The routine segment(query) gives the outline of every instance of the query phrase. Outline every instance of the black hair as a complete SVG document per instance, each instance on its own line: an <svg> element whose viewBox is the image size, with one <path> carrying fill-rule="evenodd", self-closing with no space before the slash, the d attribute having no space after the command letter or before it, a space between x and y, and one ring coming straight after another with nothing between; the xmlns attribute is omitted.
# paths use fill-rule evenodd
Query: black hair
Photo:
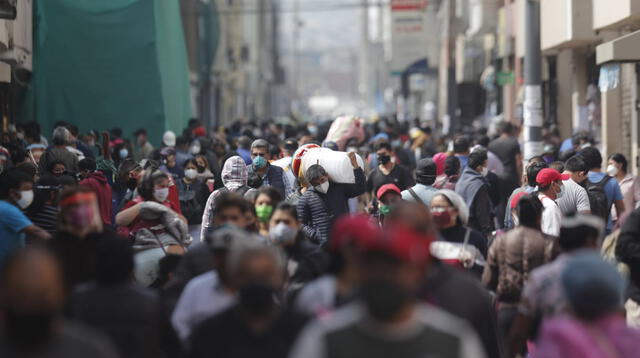
<svg viewBox="0 0 640 358"><path fill-rule="evenodd" d="M197 160L196 162L195 158L191 158L187 160L186 160L183 166L183 168L187 169L186 168L189 164L193 164L196 168L198 167Z"/></svg>
<svg viewBox="0 0 640 358"><path fill-rule="evenodd" d="M252 211L254 207L251 202L245 199L241 196L236 193L230 192L224 192L216 198L215 203L215 215L217 215L225 210L229 208L238 208L242 214L246 214Z"/></svg>
<svg viewBox="0 0 640 358"><path fill-rule="evenodd" d="M90 158L85 158L81 160L80 160L78 164L79 169L82 170L87 170L92 172L96 170L97 169L96 162L94 159Z"/></svg>
<svg viewBox="0 0 640 358"><path fill-rule="evenodd" d="M176 147L179 147L185 145L189 143L189 139L187 136L181 135L182 136L178 136L176 140Z"/></svg>
<svg viewBox="0 0 640 358"><path fill-rule="evenodd" d="M468 161L468 165L471 169L475 170L480 166L485 163L488 159L488 155L486 150L481 148L481 149L474 150L469 156Z"/></svg>
<svg viewBox="0 0 640 358"><path fill-rule="evenodd" d="M538 173L543 169L548 168L548 166L544 161L542 162L534 162L528 165L526 172L528 184L531 187L536 187L537 185L536 178Z"/></svg>
<svg viewBox="0 0 640 358"><path fill-rule="evenodd" d="M34 187L34 198L33 203L29 206L28 211L28 215L33 215L37 214L51 197L51 194L54 193L58 194L61 188L60 181L58 177L51 175L47 174L40 177Z"/></svg>
<svg viewBox="0 0 640 358"><path fill-rule="evenodd" d="M384 141L377 144L375 149L376 153L377 151L385 149L391 152L393 151L392 148L391 144L388 142Z"/></svg>
<svg viewBox="0 0 640 358"><path fill-rule="evenodd" d="M515 128L512 123L507 121L504 121L498 124L498 131L502 134L512 134Z"/></svg>
<svg viewBox="0 0 640 358"><path fill-rule="evenodd" d="M579 173L588 171L588 170L587 166L582 157L578 156L579 155L575 155L566 160L565 165L565 170L566 170L570 172Z"/></svg>
<svg viewBox="0 0 640 358"><path fill-rule="evenodd" d="M555 161L550 164L549 167L550 168L557 170L559 173L563 173L565 169L565 164L561 161Z"/></svg>
<svg viewBox="0 0 640 358"><path fill-rule="evenodd" d="M525 194L519 198L517 207L518 217L520 221L520 225L534 229L540 230L540 221L543 209L543 206L537 196L528 194Z"/></svg>
<svg viewBox="0 0 640 358"><path fill-rule="evenodd" d="M611 160L612 160L622 165L622 171L626 173L627 171L628 163L626 158L623 154L619 153L615 153L611 155L610 155L608 159Z"/></svg>
<svg viewBox="0 0 640 358"><path fill-rule="evenodd" d="M139 168L139 164L131 158L125 158L120 164L117 171L116 182L122 184L126 183L129 178L129 174L133 169Z"/></svg>
<svg viewBox="0 0 640 358"><path fill-rule="evenodd" d="M560 153L558 157L558 160L565 162L570 158L574 157L578 153L573 149L568 149L570 150L566 150Z"/></svg>
<svg viewBox="0 0 640 358"><path fill-rule="evenodd" d="M278 190L273 187L269 186L265 186L260 188L259 187L258 194L255 198L253 203L255 206L255 202L260 195L264 195L268 196L271 200L272 202L272 206L277 206L283 199L282 194Z"/></svg>
<svg viewBox="0 0 640 358"><path fill-rule="evenodd" d="M297 221L298 221L297 212L297 210L295 206L289 203L285 202L280 202L277 206L274 211L282 211L286 213Z"/></svg>
<svg viewBox="0 0 640 358"><path fill-rule="evenodd" d="M600 169L602 165L602 157L600 151L596 148L591 146L580 150L579 154L584 160L589 170L594 169Z"/></svg>
<svg viewBox="0 0 640 358"><path fill-rule="evenodd" d="M34 142L39 143L41 139L41 128L38 122L34 121L27 123L23 126L24 130L25 137L33 140Z"/></svg>
<svg viewBox="0 0 640 358"><path fill-rule="evenodd" d="M21 170L22 170L30 176L34 178L37 173L37 169L38 170L37 166L31 162L22 162L15 167Z"/></svg>
<svg viewBox="0 0 640 358"><path fill-rule="evenodd" d="M538 162L542 162L547 163L543 160L545 159L541 156L537 155L530 158L527 162L528 164Z"/></svg>
<svg viewBox="0 0 640 358"><path fill-rule="evenodd" d="M460 173L461 166L460 161L456 156L448 156L445 160L445 164L444 173L449 177L456 175L459 175Z"/></svg>
<svg viewBox="0 0 640 358"><path fill-rule="evenodd" d="M476 138L475 142L479 145L486 148L489 144L490 142L490 138L486 135L477 135Z"/></svg>
<svg viewBox="0 0 640 358"><path fill-rule="evenodd" d="M157 182L164 179L169 179L167 174L159 170L147 170L145 174L143 179L138 188L138 192L141 197L146 201L150 201L154 200L154 188Z"/></svg>
<svg viewBox="0 0 640 358"><path fill-rule="evenodd" d="M109 285L124 283L131 279L134 267L134 256L131 244L125 240L114 237L108 236L102 238L97 250L98 254L96 258L96 278L98 283Z"/></svg>
<svg viewBox="0 0 640 358"><path fill-rule="evenodd" d="M30 176L22 170L16 168L12 168L0 175L0 199L8 199L10 190L19 190L20 186L24 183L30 183L33 181L32 176Z"/></svg>
<svg viewBox="0 0 640 358"><path fill-rule="evenodd" d="M48 163L46 170L49 173L53 173L53 169L54 169L56 165L62 165L65 167L65 171L68 171L68 169L63 161L59 160L55 160Z"/></svg>
<svg viewBox="0 0 640 358"><path fill-rule="evenodd" d="M157 279L153 283L150 287L154 289L162 289L170 280L171 274L176 271L177 267L181 263L182 259L182 255L172 254L168 254L159 260L159 270Z"/></svg>
<svg viewBox="0 0 640 358"><path fill-rule="evenodd" d="M247 186L251 188L256 189L261 188L263 184L263 178L262 178L254 171L253 171L248 174L247 182Z"/></svg>
<svg viewBox="0 0 640 358"><path fill-rule="evenodd" d="M77 185L77 181L75 177L76 176L67 175L63 175L59 177L59 179L60 185L65 186L73 186Z"/></svg>
<svg viewBox="0 0 640 358"><path fill-rule="evenodd" d="M79 132L79 128L74 124L68 123L65 127L69 130L70 134L74 136L74 137L78 137Z"/></svg>
<svg viewBox="0 0 640 358"><path fill-rule="evenodd" d="M470 147L470 142L468 138L469 137L462 135L464 136L459 136L454 140L453 147L454 153L455 153L459 154L468 152Z"/></svg>
<svg viewBox="0 0 640 358"><path fill-rule="evenodd" d="M565 252L571 251L579 249L584 248L590 240L596 240L600 234L596 228L589 226L584 225L573 228L561 228L558 243L561 249Z"/></svg>

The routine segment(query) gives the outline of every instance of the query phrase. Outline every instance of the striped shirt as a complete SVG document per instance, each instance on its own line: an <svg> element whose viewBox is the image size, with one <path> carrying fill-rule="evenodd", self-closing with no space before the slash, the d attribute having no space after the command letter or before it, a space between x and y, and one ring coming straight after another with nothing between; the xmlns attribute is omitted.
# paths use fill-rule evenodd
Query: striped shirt
<svg viewBox="0 0 640 358"><path fill-rule="evenodd" d="M28 218L33 222L33 224L41 228L51 234L55 234L57 230L57 226L58 216L59 211L57 206L48 205L44 205L39 211L33 214L27 214Z"/></svg>

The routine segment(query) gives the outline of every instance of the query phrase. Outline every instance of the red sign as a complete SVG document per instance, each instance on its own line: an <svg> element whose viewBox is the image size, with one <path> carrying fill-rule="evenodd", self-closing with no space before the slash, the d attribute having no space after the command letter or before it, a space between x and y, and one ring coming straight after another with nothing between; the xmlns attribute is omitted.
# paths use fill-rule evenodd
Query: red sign
<svg viewBox="0 0 640 358"><path fill-rule="evenodd" d="M428 0L391 0L391 7L392 11L410 11L421 10L425 8L428 4Z"/></svg>

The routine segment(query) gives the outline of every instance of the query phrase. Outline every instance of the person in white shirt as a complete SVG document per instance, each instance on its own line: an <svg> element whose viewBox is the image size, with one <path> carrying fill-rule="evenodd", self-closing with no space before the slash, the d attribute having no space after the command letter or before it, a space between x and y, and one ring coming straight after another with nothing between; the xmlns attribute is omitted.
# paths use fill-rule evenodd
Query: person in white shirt
<svg viewBox="0 0 640 358"><path fill-rule="evenodd" d="M561 221L563 216L560 208L556 200L563 197L565 189L563 181L570 179L570 175L562 174L556 170L551 168L545 168L540 171L536 177L536 181L538 185L538 196L544 207L541 224L543 233L551 236L558 237L560 233Z"/></svg>

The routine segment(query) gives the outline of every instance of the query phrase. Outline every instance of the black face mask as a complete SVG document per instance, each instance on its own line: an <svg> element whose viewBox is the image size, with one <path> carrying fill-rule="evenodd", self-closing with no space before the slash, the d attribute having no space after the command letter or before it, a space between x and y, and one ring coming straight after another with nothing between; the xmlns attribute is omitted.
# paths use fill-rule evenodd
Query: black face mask
<svg viewBox="0 0 640 358"><path fill-rule="evenodd" d="M261 282L253 282L242 287L239 292L239 303L243 310L249 314L258 316L267 314L272 310L275 305L274 296L276 291L273 287Z"/></svg>
<svg viewBox="0 0 640 358"><path fill-rule="evenodd" d="M49 341L52 335L52 328L53 314L49 313L24 313L11 310L5 310L5 317L6 333L12 345L22 349L32 349L41 346Z"/></svg>
<svg viewBox="0 0 640 358"><path fill-rule="evenodd" d="M204 173L204 172L206 168L203 166L197 166L197 169L198 173Z"/></svg>
<svg viewBox="0 0 640 358"><path fill-rule="evenodd" d="M388 155L378 155L377 158L377 162L378 160L379 164L385 165L389 163L391 161L391 157Z"/></svg>
<svg viewBox="0 0 640 358"><path fill-rule="evenodd" d="M360 289L361 296L371 316L375 319L382 322L390 320L395 315L410 301L410 295L403 288L396 284L387 280L371 280L363 284Z"/></svg>
<svg viewBox="0 0 640 358"><path fill-rule="evenodd" d="M135 190L135 189L137 186L137 180L134 178L129 178L127 182L127 188L130 190Z"/></svg>

